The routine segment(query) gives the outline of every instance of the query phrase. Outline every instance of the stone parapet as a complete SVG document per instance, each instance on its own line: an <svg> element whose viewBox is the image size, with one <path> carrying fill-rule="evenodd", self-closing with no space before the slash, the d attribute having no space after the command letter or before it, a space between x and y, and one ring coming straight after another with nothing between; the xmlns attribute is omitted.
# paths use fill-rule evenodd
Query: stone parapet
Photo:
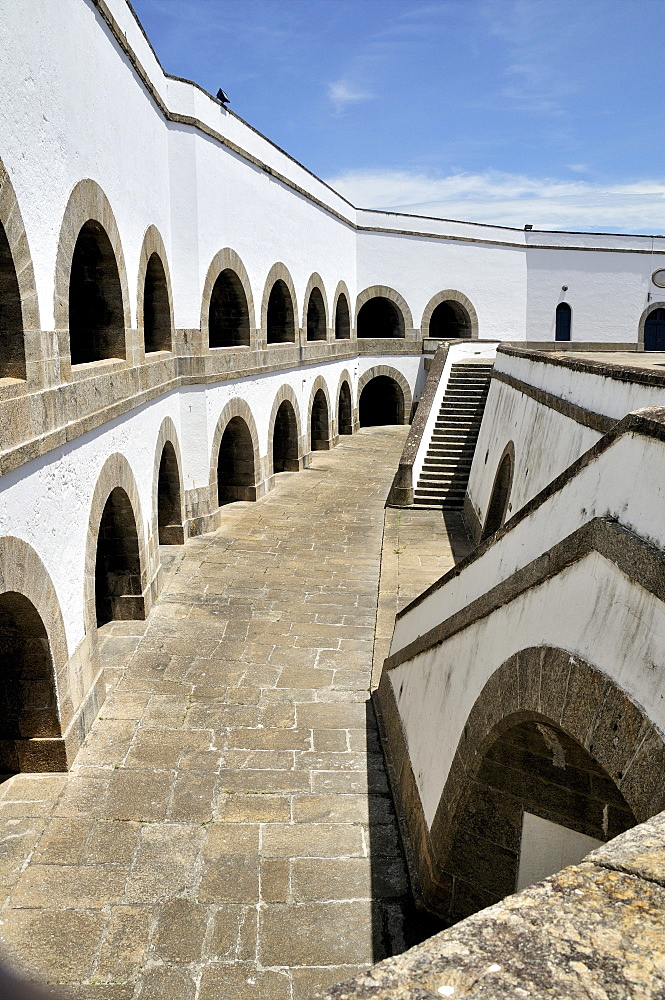
<svg viewBox="0 0 665 1000"><path fill-rule="evenodd" d="M437 1000L441 997L493 1000L508 997L550 998L629 997L643 999L662 996L665 989L665 939L662 929L665 906L665 812L623 834L588 855L580 865L568 867L553 876L466 919L402 954L381 962L367 972L318 994L327 1000Z"/></svg>

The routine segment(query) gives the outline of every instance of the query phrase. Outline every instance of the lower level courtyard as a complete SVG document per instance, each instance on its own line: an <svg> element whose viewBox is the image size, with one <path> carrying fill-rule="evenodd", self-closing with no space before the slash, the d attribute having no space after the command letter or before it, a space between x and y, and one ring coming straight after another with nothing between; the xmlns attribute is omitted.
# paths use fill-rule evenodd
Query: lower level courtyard
<svg viewBox="0 0 665 1000"><path fill-rule="evenodd" d="M306 1000L324 985L344 979L438 930L413 905L369 695L375 641L386 643L389 622L378 628L376 607L396 611L400 560L404 568L404 592L411 596L449 566L430 553L449 538L440 512L413 512L400 528L388 521L383 570L384 502L408 428L379 426L344 439L334 451L316 453L309 470L280 475L275 489L259 502L229 504L219 530L163 552L171 561L164 591L146 622L112 622L100 632L110 694L70 774L17 775L0 784L2 905L0 933L5 960L60 995L90 1000L242 1000ZM413 519L421 517L426 543Z"/></svg>

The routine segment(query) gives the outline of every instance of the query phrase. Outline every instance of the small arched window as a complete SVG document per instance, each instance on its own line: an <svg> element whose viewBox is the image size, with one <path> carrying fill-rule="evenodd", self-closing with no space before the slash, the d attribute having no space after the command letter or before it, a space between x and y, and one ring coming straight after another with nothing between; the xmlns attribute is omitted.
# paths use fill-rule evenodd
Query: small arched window
<svg viewBox="0 0 665 1000"><path fill-rule="evenodd" d="M571 341L571 327L572 313L570 305L564 302L558 305L556 311L555 336L555 341Z"/></svg>

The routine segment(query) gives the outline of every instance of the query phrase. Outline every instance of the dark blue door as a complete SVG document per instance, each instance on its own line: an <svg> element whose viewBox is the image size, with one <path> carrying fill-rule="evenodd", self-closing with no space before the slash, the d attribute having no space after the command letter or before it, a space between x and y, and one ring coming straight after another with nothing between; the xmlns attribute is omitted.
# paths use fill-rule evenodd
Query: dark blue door
<svg viewBox="0 0 665 1000"><path fill-rule="evenodd" d="M560 303L556 308L555 341L571 341L571 307L566 303Z"/></svg>
<svg viewBox="0 0 665 1000"><path fill-rule="evenodd" d="M644 338L644 347L645 351L665 351L665 309L659 308L653 311L647 318L645 323Z"/></svg>

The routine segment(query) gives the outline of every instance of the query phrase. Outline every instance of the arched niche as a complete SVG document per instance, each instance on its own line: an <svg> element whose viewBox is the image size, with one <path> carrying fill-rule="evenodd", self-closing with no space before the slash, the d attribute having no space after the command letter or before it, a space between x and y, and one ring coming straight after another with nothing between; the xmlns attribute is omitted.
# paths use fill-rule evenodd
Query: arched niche
<svg viewBox="0 0 665 1000"><path fill-rule="evenodd" d="M312 387L308 408L308 416L310 451L329 450L332 446L331 420L332 418L328 388L326 383L322 376L318 376Z"/></svg>
<svg viewBox="0 0 665 1000"><path fill-rule="evenodd" d="M155 226L151 225L145 233L139 261L137 307L137 319L139 331L142 335L146 354L173 350L173 297L167 255L161 235Z"/></svg>
<svg viewBox="0 0 665 1000"><path fill-rule="evenodd" d="M41 327L33 266L22 216L11 180L0 159L0 378L26 379L26 361L40 361L39 332Z"/></svg>
<svg viewBox="0 0 665 1000"><path fill-rule="evenodd" d="M217 421L211 449L210 482L211 507L220 506L237 501L254 501L258 498L261 479L261 463L256 425L250 408L245 400L236 397L225 405Z"/></svg>
<svg viewBox="0 0 665 1000"><path fill-rule="evenodd" d="M215 255L209 267L205 280L202 298L201 327L203 342L213 349L231 347L239 348L251 345L255 322L253 297L250 282L243 261L236 252L229 248L224 248Z"/></svg>
<svg viewBox="0 0 665 1000"><path fill-rule="evenodd" d="M262 316L262 328L265 332L266 344L271 345L286 343L295 343L297 339L298 321L295 290L290 274L285 266L278 262L270 270L265 285L261 312Z"/></svg>
<svg viewBox="0 0 665 1000"><path fill-rule="evenodd" d="M156 443L153 470L153 533L159 544L183 544L185 539L184 524L184 491L181 455L177 431L172 419L166 416L161 424Z"/></svg>
<svg viewBox="0 0 665 1000"><path fill-rule="evenodd" d="M443 289L431 298L425 308L421 321L422 337L444 340L453 339L477 339L479 335L479 324L476 309L468 297L456 289Z"/></svg>
<svg viewBox="0 0 665 1000"><path fill-rule="evenodd" d="M335 294L333 307L334 325L334 336L335 340L346 340L351 338L350 297L345 282L339 282Z"/></svg>
<svg viewBox="0 0 665 1000"><path fill-rule="evenodd" d="M284 384L277 393L274 400L269 424L268 451L272 474L288 471L298 471L302 468L300 415L296 397L290 386Z"/></svg>
<svg viewBox="0 0 665 1000"><path fill-rule="evenodd" d="M85 611L86 631L94 633L98 626L112 620L137 620L145 618L150 606L151 596L149 584L154 574L149 570L152 566L146 542L145 531L137 487L131 468L126 458L119 453L115 453L106 460L97 479L92 499L86 550L85 595Z"/></svg>
<svg viewBox="0 0 665 1000"><path fill-rule="evenodd" d="M410 310L404 298L397 292L388 286L376 285L365 289L358 296L356 302L356 335L358 339L386 339L405 338L413 323Z"/></svg>
<svg viewBox="0 0 665 1000"><path fill-rule="evenodd" d="M562 302L557 305L555 313L555 341L571 341L572 317L572 311L570 306L567 302Z"/></svg>
<svg viewBox="0 0 665 1000"><path fill-rule="evenodd" d="M91 179L79 181L71 194L63 217L57 253L54 301L55 326L57 330L69 330L69 349L73 365L106 359L126 357L125 330L131 326L126 269L118 228L109 202L101 188Z"/></svg>
<svg viewBox="0 0 665 1000"><path fill-rule="evenodd" d="M361 377L358 384L358 407L360 427L390 424L408 423L412 405L412 397L409 385L404 376L397 369L384 365L377 365L367 370Z"/></svg>
<svg viewBox="0 0 665 1000"><path fill-rule="evenodd" d="M311 290L308 297L306 311L306 341L325 341L327 338L327 326L326 309L322 293L318 286L314 286Z"/></svg>
<svg viewBox="0 0 665 1000"><path fill-rule="evenodd" d="M486 517L481 538L484 539L497 532L506 519L511 492L515 461L514 443L510 441L506 447L498 464L494 482L487 509Z"/></svg>
<svg viewBox="0 0 665 1000"><path fill-rule="evenodd" d="M351 381L346 370L341 376L337 394L337 431L339 435L352 435L354 426L352 394L351 389Z"/></svg>

